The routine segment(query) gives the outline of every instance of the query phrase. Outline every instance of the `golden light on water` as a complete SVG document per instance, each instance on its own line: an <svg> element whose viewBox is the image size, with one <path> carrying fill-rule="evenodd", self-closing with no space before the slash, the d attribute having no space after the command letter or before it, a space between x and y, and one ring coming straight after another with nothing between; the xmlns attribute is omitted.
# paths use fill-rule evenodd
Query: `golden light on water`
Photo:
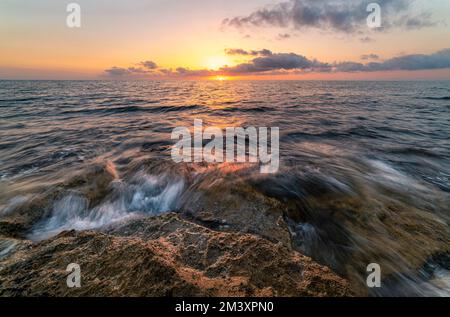
<svg viewBox="0 0 450 317"><path fill-rule="evenodd" d="M206 78L207 80L216 81L227 81L232 80L237 78L229 76L223 75L213 75L215 76L211 76Z"/></svg>

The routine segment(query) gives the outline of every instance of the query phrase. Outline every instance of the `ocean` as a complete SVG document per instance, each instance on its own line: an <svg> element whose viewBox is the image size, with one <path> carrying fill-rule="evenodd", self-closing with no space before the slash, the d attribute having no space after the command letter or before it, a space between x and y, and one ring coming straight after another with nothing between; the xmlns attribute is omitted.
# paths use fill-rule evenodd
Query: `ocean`
<svg viewBox="0 0 450 317"><path fill-rule="evenodd" d="M0 81L0 221L15 220L25 239L37 242L50 238L65 230L97 230L136 216L157 216L172 210L195 220L198 214L210 213L212 220L202 222L214 230L248 232L276 242L281 241L272 212L280 214L289 231L289 245L347 279L356 290L365 288L368 264L377 262L382 269L383 287L370 289L369 294L375 296L450 295L450 81L375 82L328 81ZM202 119L204 127L278 127L280 132L280 168L276 174L261 174L258 164L175 163L171 159L171 133L175 127L192 127L194 119Z"/></svg>

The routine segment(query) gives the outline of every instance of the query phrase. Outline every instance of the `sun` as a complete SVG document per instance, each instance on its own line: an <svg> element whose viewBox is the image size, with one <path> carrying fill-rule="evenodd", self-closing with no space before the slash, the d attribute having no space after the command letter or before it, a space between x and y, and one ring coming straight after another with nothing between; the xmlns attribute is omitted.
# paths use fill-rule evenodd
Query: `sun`
<svg viewBox="0 0 450 317"><path fill-rule="evenodd" d="M218 81L224 81L229 79L225 76L216 76L214 79Z"/></svg>
<svg viewBox="0 0 450 317"><path fill-rule="evenodd" d="M225 81L232 80L232 77L223 75L213 75L215 76L211 76L207 78L208 80L217 81L221 81L221 82Z"/></svg>
<svg viewBox="0 0 450 317"><path fill-rule="evenodd" d="M228 57L226 56L214 56L206 59L205 63L205 67L210 70L218 70L222 68L223 67L228 66L230 65L230 61Z"/></svg>

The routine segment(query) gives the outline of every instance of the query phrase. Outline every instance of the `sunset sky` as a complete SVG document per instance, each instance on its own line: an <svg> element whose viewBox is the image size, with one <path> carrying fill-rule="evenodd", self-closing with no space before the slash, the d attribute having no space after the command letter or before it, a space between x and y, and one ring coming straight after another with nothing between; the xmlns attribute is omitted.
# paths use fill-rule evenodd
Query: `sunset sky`
<svg viewBox="0 0 450 317"><path fill-rule="evenodd" d="M431 79L450 79L450 0L382 0L376 1L354 0L276 0L84 0L72 1L50 0L0 0L0 79L192 79ZM369 13L364 10L371 1L379 3L382 10L382 28L372 29L367 26L366 20ZM76 1L81 7L81 28L66 27L66 4Z"/></svg>

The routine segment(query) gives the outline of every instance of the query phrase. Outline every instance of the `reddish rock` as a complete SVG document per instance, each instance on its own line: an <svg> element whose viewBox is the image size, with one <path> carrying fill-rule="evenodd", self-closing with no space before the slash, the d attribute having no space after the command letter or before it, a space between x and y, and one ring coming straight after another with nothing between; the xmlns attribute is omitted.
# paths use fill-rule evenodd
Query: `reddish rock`
<svg viewBox="0 0 450 317"><path fill-rule="evenodd" d="M7 296L274 296L347 296L352 295L347 282L319 264L280 243L276 244L255 235L214 231L183 219L179 215L171 213L158 217L136 219L102 232L65 232L51 239L35 245L23 248L0 262L0 296ZM82 287L70 289L66 285L66 268L69 263L77 263L81 266Z"/></svg>

